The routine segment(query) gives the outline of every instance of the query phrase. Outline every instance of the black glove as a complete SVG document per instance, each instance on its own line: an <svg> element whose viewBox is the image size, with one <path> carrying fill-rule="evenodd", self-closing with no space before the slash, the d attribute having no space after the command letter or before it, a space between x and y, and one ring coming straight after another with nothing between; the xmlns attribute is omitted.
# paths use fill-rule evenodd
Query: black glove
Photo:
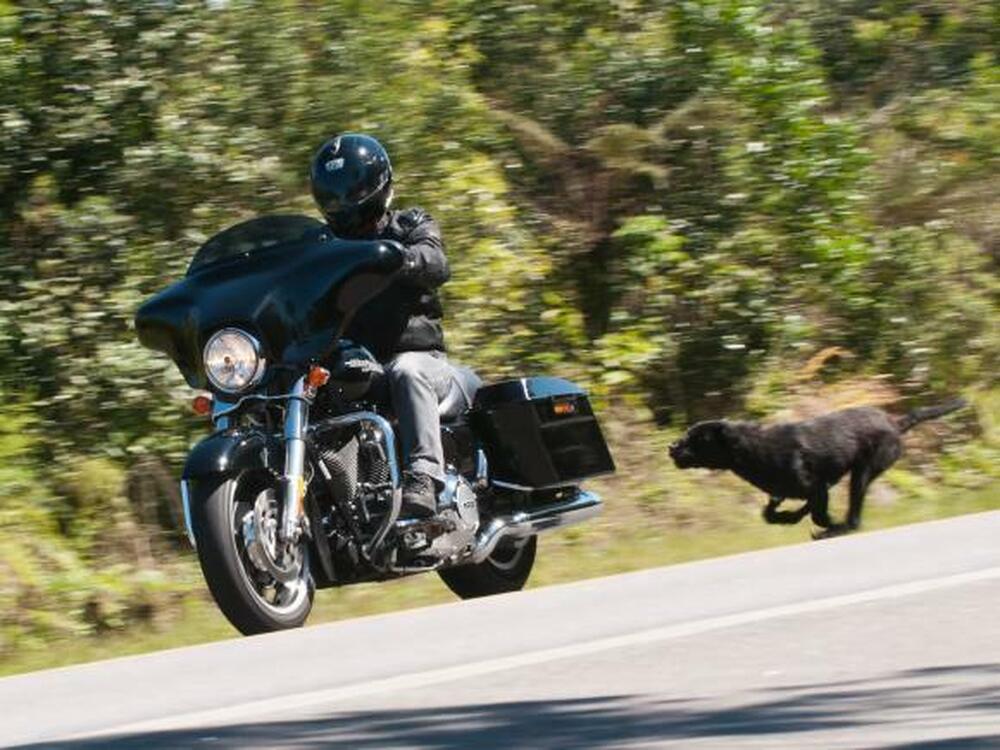
<svg viewBox="0 0 1000 750"><path fill-rule="evenodd" d="M378 259L379 269L388 272L396 272L401 270L405 273L407 267L413 268L416 260L412 256L402 244L393 240L379 240L380 249Z"/></svg>

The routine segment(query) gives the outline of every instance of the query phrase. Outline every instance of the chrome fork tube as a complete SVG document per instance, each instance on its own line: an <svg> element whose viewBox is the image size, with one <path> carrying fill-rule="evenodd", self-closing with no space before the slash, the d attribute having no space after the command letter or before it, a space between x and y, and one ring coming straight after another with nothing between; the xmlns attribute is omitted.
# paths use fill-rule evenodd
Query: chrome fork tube
<svg viewBox="0 0 1000 750"><path fill-rule="evenodd" d="M306 387L305 378L301 377L295 382L287 403L284 427L285 451L285 462L283 480L283 507L281 533L281 539L286 542L295 541L300 531L304 507L305 482L304 471L306 443L305 436L308 425L308 416L309 402L306 396Z"/></svg>

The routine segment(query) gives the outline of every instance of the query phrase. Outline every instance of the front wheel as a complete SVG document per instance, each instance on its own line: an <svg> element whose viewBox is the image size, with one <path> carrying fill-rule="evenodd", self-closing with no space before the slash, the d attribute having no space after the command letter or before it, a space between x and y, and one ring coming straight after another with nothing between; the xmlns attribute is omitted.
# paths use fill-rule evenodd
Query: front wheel
<svg viewBox="0 0 1000 750"><path fill-rule="evenodd" d="M523 588L532 570L536 555L537 537L531 536L523 539L504 538L484 562L440 570L439 575L448 588L463 599L467 599L517 591Z"/></svg>
<svg viewBox="0 0 1000 750"><path fill-rule="evenodd" d="M206 582L219 608L235 628L245 636L302 626L311 609L315 585L310 574L306 542L304 538L294 545L282 545L277 539L279 497L272 481L244 474L205 490L195 489L192 495L192 518L199 559Z"/></svg>

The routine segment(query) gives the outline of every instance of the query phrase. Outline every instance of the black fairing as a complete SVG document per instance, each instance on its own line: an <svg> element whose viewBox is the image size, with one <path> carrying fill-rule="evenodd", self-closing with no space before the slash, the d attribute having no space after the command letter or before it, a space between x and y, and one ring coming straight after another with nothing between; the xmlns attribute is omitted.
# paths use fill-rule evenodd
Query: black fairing
<svg viewBox="0 0 1000 750"><path fill-rule="evenodd" d="M142 345L169 355L177 365L191 387L207 388L202 357L203 346L214 332L229 325L243 329L260 339L267 363L301 367L320 358L331 347L355 310L383 290L403 262L397 249L378 241L344 241L329 236L320 222L304 216L268 216L242 223L213 237L196 256L186 277L150 299L139 309L134 322Z"/></svg>

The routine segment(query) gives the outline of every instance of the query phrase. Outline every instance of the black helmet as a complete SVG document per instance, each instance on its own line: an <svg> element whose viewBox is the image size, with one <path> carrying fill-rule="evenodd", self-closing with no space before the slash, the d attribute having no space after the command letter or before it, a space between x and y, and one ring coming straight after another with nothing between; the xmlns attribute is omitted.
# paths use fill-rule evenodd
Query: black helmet
<svg viewBox="0 0 1000 750"><path fill-rule="evenodd" d="M314 199L335 234L344 237L354 237L371 227L384 215L392 196L392 169L387 152L375 138L362 134L344 134L330 139L321 146L312 160L310 171L311 188Z"/></svg>

